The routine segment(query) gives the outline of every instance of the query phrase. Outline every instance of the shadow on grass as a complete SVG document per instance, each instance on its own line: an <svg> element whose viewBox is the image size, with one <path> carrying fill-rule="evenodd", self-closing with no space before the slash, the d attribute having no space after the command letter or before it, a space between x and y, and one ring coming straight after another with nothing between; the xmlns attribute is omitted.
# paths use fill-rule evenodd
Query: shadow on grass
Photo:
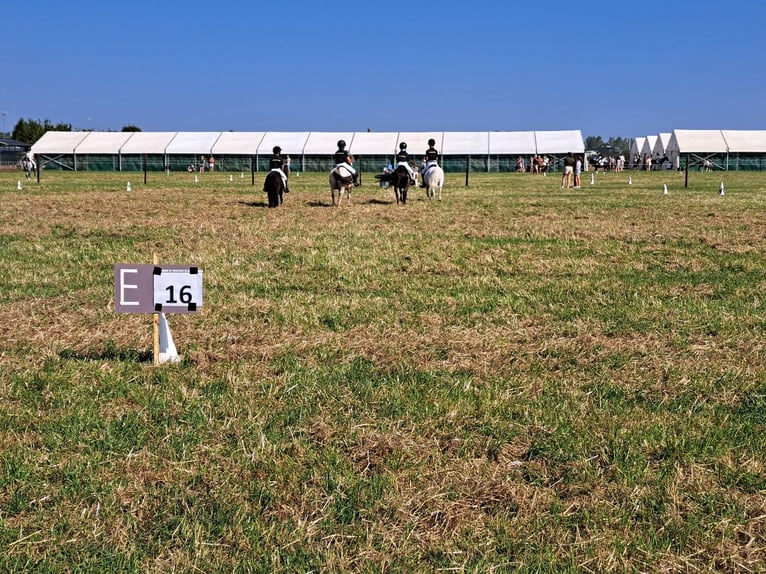
<svg viewBox="0 0 766 574"><path fill-rule="evenodd" d="M396 200L383 200L372 198L374 199L370 199L367 203L369 204L378 205L390 205L396 202L394 201Z"/></svg>
<svg viewBox="0 0 766 574"><path fill-rule="evenodd" d="M244 205L250 207L255 207L268 208L268 202L254 202L241 201L237 202L241 205Z"/></svg>
<svg viewBox="0 0 766 574"><path fill-rule="evenodd" d="M128 348L119 348L113 345L108 345L103 351L97 352L98 351L84 353L68 349L61 350L58 354L60 359L80 361L114 361L144 363L153 363L153 351L144 351Z"/></svg>

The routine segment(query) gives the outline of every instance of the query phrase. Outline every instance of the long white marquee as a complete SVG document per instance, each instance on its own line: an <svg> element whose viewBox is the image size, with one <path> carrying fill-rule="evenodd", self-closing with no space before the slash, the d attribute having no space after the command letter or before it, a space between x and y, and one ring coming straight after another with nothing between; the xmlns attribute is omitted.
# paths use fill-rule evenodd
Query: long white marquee
<svg viewBox="0 0 766 574"><path fill-rule="evenodd" d="M335 152L337 140L344 139L352 153L370 155L390 155L396 152L401 142L407 142L410 153L419 153L427 148L427 141L432 138L443 155L511 155L584 153L584 141L580 130L559 131L497 132L95 132L46 132L30 149L35 155L72 154L76 155L99 154L123 155L138 154L196 155L238 155L249 156L270 154L274 146L280 146L284 154L303 155L330 155Z"/></svg>

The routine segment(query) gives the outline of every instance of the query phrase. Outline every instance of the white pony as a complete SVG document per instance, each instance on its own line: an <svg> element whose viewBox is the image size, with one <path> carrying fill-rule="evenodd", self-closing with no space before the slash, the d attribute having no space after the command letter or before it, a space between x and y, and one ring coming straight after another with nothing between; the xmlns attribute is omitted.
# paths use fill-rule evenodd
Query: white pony
<svg viewBox="0 0 766 574"><path fill-rule="evenodd" d="M347 204L351 205L351 191L354 187L353 178L353 174L343 165L338 165L331 170L329 177L329 182L331 189L331 193L333 206L340 207L344 194L347 194ZM338 200L336 205L335 195L336 189L338 192Z"/></svg>
<svg viewBox="0 0 766 574"><path fill-rule="evenodd" d="M430 200L434 200L438 189L438 199L442 201L442 190L444 182L444 173L442 168L438 165L434 165L429 167L423 175L423 179L425 186L427 195Z"/></svg>

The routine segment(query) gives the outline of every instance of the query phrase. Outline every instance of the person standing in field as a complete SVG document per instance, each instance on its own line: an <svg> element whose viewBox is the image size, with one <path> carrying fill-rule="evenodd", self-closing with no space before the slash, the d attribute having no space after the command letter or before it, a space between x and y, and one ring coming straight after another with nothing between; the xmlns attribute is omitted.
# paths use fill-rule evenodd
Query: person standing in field
<svg viewBox="0 0 766 574"><path fill-rule="evenodd" d="M573 154L570 152L568 152L563 161L564 170L562 175L562 179L561 188L572 188L572 176L574 171L575 161Z"/></svg>
<svg viewBox="0 0 766 574"><path fill-rule="evenodd" d="M210 154L208 162L209 166L209 171L212 172L214 171L215 159L212 154L211 156Z"/></svg>
<svg viewBox="0 0 766 574"><path fill-rule="evenodd" d="M581 189L581 174L583 162L581 156L577 155L574 168L574 189Z"/></svg>

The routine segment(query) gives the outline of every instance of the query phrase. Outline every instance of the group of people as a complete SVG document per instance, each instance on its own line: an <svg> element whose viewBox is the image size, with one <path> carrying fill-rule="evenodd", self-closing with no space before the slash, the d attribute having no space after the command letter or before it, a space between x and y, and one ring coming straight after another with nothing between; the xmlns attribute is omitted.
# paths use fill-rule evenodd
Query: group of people
<svg viewBox="0 0 766 574"><path fill-rule="evenodd" d="M575 155L570 152L568 152L564 158L563 163L563 171L562 176L561 189L581 189L581 175L583 167L583 163L584 157L581 155Z"/></svg>
<svg viewBox="0 0 766 574"><path fill-rule="evenodd" d="M535 155L530 157L529 162L529 173L539 174L540 173L547 173L550 168L550 160L548 156ZM520 154L516 160L516 173L525 173L527 170L525 160Z"/></svg>
<svg viewBox="0 0 766 574"><path fill-rule="evenodd" d="M204 173L207 164L208 167L208 171L213 172L215 165L215 159L213 155L210 155L206 161L205 155L201 155L200 157L198 169L200 173ZM187 171L192 172L197 171L197 167L192 163L187 167Z"/></svg>
<svg viewBox="0 0 766 574"><path fill-rule="evenodd" d="M348 179L355 187L360 185L357 169L353 167L354 157L348 152L346 142L342 139L337 142L337 149L333 155L334 166L333 171L337 177ZM280 146L274 146L269 162L269 171L278 171L282 177L285 188L285 192L289 192L288 181L290 156L282 157L282 150ZM398 151L395 157L396 167L404 167L409 175L412 186L416 183L416 174L411 164L406 142L400 142ZM441 155L435 147L435 139L429 139L427 149L424 155L424 162L420 172L421 182L425 180L425 173L433 166L437 166ZM420 187L425 187L423 182Z"/></svg>

